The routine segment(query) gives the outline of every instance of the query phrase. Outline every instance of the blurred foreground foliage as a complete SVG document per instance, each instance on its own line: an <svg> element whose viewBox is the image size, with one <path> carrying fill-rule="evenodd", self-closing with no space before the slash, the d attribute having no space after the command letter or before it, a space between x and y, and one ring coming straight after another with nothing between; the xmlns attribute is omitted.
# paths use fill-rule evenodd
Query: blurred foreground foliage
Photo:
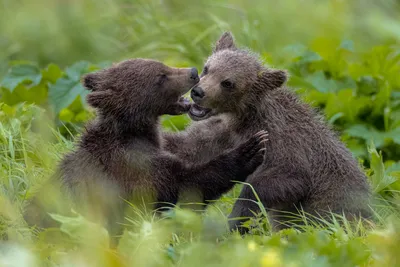
<svg viewBox="0 0 400 267"><path fill-rule="evenodd" d="M400 226L399 210L400 168L400 30L398 1L315 1L207 0L203 1L157 0L144 1L114 0L54 0L1 0L0 33L0 235L4 241L0 243L0 266L272 266L395 266L399 264ZM377 221L375 225L326 223L313 227L306 226L301 233L293 229L271 234L266 220L259 216L251 222L259 228L244 238L226 232L226 218L238 193L240 186L220 199L203 214L179 208L167 219L156 219L149 213L135 212L122 223L127 227L117 247L110 247L110 234L97 222L91 222L80 215L50 214L53 220L59 222L60 227L41 230L27 226L22 216L27 202L40 193L43 185L55 170L56 164L65 152L72 149L75 136L94 114L85 103L86 91L79 82L83 74L109 66L113 62L132 57L154 58L175 66L195 66L199 68L211 51L211 45L223 30L231 30L240 46L246 46L259 53L267 65L290 70L289 85L306 101L318 109L364 166L374 192ZM190 121L187 116L165 116L162 121L165 130L183 130ZM58 192L44 192L61 203L65 201Z"/></svg>

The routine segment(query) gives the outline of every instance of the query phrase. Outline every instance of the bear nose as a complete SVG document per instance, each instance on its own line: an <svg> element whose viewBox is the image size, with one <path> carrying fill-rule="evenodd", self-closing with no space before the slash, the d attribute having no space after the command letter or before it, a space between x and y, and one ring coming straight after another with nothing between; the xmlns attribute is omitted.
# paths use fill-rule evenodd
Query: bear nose
<svg viewBox="0 0 400 267"><path fill-rule="evenodd" d="M195 81L197 83L199 80L198 72L197 68L191 68L190 73L190 79Z"/></svg>
<svg viewBox="0 0 400 267"><path fill-rule="evenodd" d="M196 100L202 99L205 95L205 94L202 88L200 87L196 87L191 90L191 98L194 100L198 99Z"/></svg>

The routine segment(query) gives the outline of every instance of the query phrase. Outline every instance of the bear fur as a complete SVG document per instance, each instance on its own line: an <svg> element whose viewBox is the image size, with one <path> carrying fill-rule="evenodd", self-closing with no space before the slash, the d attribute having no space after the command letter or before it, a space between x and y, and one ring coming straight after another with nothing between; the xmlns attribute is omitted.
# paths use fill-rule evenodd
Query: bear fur
<svg viewBox="0 0 400 267"><path fill-rule="evenodd" d="M306 213L308 218L317 217L331 218L330 212L343 214L350 219L370 216L369 200L370 190L366 177L351 153L315 111L301 100L284 85L288 77L286 71L273 69L263 66L257 55L249 51L236 48L231 33L224 33L217 42L213 52L206 62L199 82L190 92L194 102L188 114L194 121L184 132L176 134L165 133L163 148L189 162L205 162L242 142L255 132L264 129L268 132L270 141L266 144L267 150L263 164L246 180L255 190L268 212L268 216L273 229L278 230L302 223L293 221L293 214ZM251 188L245 185L230 215L230 227L244 232L248 230L240 226L243 219L233 219L240 217L251 217L260 212L259 206L253 202L244 199L257 200Z"/></svg>
<svg viewBox="0 0 400 267"><path fill-rule="evenodd" d="M87 202L90 206L89 211L100 214L108 220L114 220L121 211L118 196L139 205L143 201L153 209L157 209L176 204L181 193L190 190L198 192L205 199L215 199L233 187L232 178L243 181L262 163L265 149L266 134L262 131L255 133L240 145L199 164L187 163L161 148L159 124L159 117L164 114L179 114L188 110L189 105L180 97L199 81L197 69L171 68L157 61L142 59L135 59L122 62L104 70L86 75L84 79L84 86L91 91L87 96L87 103L97 110L97 118L87 126L75 150L65 156L60 165L60 176L65 189L70 191L79 205Z"/></svg>

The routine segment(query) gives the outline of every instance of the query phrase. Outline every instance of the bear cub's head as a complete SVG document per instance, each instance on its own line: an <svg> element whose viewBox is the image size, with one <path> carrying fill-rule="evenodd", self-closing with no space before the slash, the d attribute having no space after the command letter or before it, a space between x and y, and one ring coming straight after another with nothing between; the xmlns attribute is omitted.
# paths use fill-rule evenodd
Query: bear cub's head
<svg viewBox="0 0 400 267"><path fill-rule="evenodd" d="M234 43L233 36L226 31L217 42L213 52L206 62L200 77L200 82L191 90L191 97L195 103L191 107L189 114L192 119L196 121L203 120L218 114L228 112L240 116L240 113L246 112L246 107L253 105L257 106L256 102L262 99L261 95L270 90L281 87L287 81L287 75L285 71L272 69L265 67L255 54L246 50L238 49Z"/></svg>
<svg viewBox="0 0 400 267"><path fill-rule="evenodd" d="M189 103L184 99L180 97L191 89L193 86L199 82L198 72L196 68L175 68L169 67L158 61L147 59L130 59L114 65L109 68L93 73L87 74L83 79L83 83L86 88L91 91L87 96L87 101L89 105L95 108L104 115L113 116L117 118L131 118L145 115L149 117L155 117L167 114L175 115L187 111L190 107Z"/></svg>

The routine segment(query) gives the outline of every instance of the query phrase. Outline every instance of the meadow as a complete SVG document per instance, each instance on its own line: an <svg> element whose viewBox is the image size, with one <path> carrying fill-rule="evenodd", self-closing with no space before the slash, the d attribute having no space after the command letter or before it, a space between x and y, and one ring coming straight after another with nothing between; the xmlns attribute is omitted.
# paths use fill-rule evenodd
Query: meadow
<svg viewBox="0 0 400 267"><path fill-rule="evenodd" d="M0 266L292 266L400 266L400 131L400 2L395 0L379 1L249 0L206 0L202 1L160 0L53 0L0 0ZM332 222L321 221L317 224L304 226L302 231L291 229L271 233L264 211L249 223L258 227L245 237L227 231L227 217L242 185L238 186L202 213L178 206L169 219L159 219L132 206L132 213L122 222L126 228L117 247L110 247L110 235L101 225L78 214L74 216L58 213L48 215L61 226L42 230L28 225L23 216L27 204L38 194L45 194L55 206L66 201L56 192L43 190L44 185L54 172L61 157L72 148L84 125L95 114L85 103L86 91L79 82L83 74L100 69L123 59L140 57L157 59L173 66L192 66L201 68L219 34L230 29L240 47L247 47L260 54L267 65L288 70L290 74L288 84L305 101L320 111L358 160L368 177L373 193L374 223L363 222L339 224L340 217ZM163 117L161 123L165 131L181 131L191 122L187 115Z"/></svg>

